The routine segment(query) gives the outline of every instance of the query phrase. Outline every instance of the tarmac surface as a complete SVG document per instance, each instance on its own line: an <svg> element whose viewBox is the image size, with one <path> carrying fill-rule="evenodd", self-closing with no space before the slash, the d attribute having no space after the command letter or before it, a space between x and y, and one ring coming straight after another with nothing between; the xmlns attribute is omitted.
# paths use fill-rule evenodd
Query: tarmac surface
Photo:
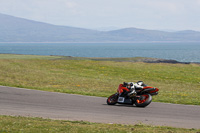
<svg viewBox="0 0 200 133"><path fill-rule="evenodd" d="M106 104L106 98L98 97L77 95L60 93L49 92L19 88L0 86L0 115L22 116L35 117L40 117L53 119L66 120L89 121L91 122L106 123L131 124L132 125L140 123L155 125L176 127L187 128L193 128L200 129L200 106L188 105L184 105L163 103L159 103L153 102L145 108L139 108L134 106L128 105L119 105L119 104L111 106Z"/></svg>

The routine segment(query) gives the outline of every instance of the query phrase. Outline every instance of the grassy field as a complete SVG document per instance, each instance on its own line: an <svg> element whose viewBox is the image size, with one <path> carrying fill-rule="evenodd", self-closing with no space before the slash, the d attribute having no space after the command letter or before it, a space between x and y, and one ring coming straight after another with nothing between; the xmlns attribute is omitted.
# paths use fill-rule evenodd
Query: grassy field
<svg viewBox="0 0 200 133"><path fill-rule="evenodd" d="M18 87L26 88L49 91L67 93L79 94L84 95L101 96L106 97L116 92L119 84L125 81L127 82L134 81L142 80L148 85L156 87L160 89L159 95L153 97L153 102L165 102L170 103L185 104L200 105L200 64L186 64L148 63L136 62L144 60L141 58L132 58L122 59L128 62L119 62L120 59L108 59L111 60L116 60L114 61L102 61L102 59L94 58L96 59L88 58L77 58L57 56L44 56L22 55L16 55L0 54L0 85Z"/></svg>
<svg viewBox="0 0 200 133"><path fill-rule="evenodd" d="M133 133L131 132L140 133L199 133L200 131L200 130L192 129L174 128L170 127L158 126L152 126L140 124L132 125L111 124L106 124L94 123L79 121L74 121L54 120L38 118L17 117L7 116L0 116L0 132L3 133L11 132L14 133L24 133L28 132L29 133L34 133L38 132L43 133L49 132L48 133L101 133Z"/></svg>

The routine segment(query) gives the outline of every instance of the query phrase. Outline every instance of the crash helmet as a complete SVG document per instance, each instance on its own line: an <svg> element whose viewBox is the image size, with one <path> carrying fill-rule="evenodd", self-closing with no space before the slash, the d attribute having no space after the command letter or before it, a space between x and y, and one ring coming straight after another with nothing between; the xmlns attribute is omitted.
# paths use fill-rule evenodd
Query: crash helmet
<svg viewBox="0 0 200 133"><path fill-rule="evenodd" d="M144 84L144 82L142 81L138 81L137 84L141 86L145 85Z"/></svg>
<svg viewBox="0 0 200 133"><path fill-rule="evenodd" d="M130 88L134 85L133 84L132 82L128 82L127 87Z"/></svg>

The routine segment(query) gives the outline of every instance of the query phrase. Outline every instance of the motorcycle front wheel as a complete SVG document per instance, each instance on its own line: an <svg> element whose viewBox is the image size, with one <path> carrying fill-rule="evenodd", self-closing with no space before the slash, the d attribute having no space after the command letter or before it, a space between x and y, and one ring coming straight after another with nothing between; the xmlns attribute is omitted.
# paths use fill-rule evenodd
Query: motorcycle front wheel
<svg viewBox="0 0 200 133"><path fill-rule="evenodd" d="M115 105L117 103L118 97L118 93L116 93L107 98L107 104L110 105Z"/></svg>
<svg viewBox="0 0 200 133"><path fill-rule="evenodd" d="M138 107L145 107L150 104L152 100L152 96L149 94L143 94L145 95L141 95L139 99L136 100L135 105Z"/></svg>

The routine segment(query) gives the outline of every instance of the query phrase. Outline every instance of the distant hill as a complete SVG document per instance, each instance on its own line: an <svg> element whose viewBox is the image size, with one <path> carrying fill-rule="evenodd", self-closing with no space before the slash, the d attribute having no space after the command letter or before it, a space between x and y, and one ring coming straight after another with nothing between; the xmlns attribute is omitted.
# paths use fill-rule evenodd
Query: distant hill
<svg viewBox="0 0 200 133"><path fill-rule="evenodd" d="M58 42L67 41L71 42L78 41L86 41L88 37L88 39L92 40L93 36L98 34L100 32L91 30L79 28L70 27L66 26L58 26L40 22L24 19L10 16L6 15L0 14L0 42Z"/></svg>
<svg viewBox="0 0 200 133"><path fill-rule="evenodd" d="M149 30L133 28L127 28L118 30L106 31L102 31L92 30L80 28L65 26L61 26L44 23L25 19L7 15L3 14L0 14L0 42L143 42L166 41L179 41L183 42L200 41L200 32L188 30L175 32L169 32L153 30Z"/></svg>

